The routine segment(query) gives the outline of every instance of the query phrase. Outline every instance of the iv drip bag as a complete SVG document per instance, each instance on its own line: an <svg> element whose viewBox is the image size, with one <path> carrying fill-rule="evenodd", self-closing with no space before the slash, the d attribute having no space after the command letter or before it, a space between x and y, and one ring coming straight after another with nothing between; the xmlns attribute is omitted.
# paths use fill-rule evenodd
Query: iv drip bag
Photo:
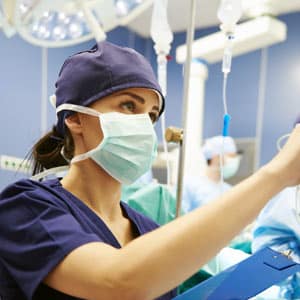
<svg viewBox="0 0 300 300"><path fill-rule="evenodd" d="M153 9L151 25L151 36L155 44L154 48L157 54L162 53L168 55L170 51L171 47L171 43L173 39L173 35L167 20L168 20L167 15L167 10L168 0L155 0Z"/></svg>
<svg viewBox="0 0 300 300"><path fill-rule="evenodd" d="M238 22L242 15L242 5L241 0L221 0L221 2L218 11L218 17L222 24L221 27L225 32L234 32L234 28L237 22Z"/></svg>

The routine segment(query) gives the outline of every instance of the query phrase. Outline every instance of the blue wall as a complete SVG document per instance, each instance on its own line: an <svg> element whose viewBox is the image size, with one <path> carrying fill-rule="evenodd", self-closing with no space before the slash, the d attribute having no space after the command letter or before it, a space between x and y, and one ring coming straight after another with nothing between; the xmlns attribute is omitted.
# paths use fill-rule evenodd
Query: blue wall
<svg viewBox="0 0 300 300"><path fill-rule="evenodd" d="M1 105L0 132L0 154L22 157L26 155L34 143L40 136L41 62L41 49L29 44L17 36L8 39L0 31L0 101ZM269 50L269 61L266 91L266 102L261 159L262 163L267 162L276 152L276 141L279 136L289 131L299 110L300 81L300 38L299 34L300 22L300 12L280 17L288 26L288 37L287 42L273 46ZM228 85L228 105L229 111L232 116L231 135L238 138L255 136L257 104L260 58L260 50L234 59ZM206 85L204 135L206 137L221 133L223 111L221 94L222 84L221 63L209 65L209 77ZM171 55L174 59L170 61L168 69L168 91L166 117L167 125L181 126L182 112L181 113L183 90L182 66L175 62L175 50L177 46L185 43L185 33L179 33L174 36ZM108 40L119 44L133 47L145 55L156 68L155 57L151 40L144 39L123 28L108 33ZM55 81L61 65L67 56L83 49L91 47L94 43L93 41L72 47L53 49L49 49L48 56L48 83L49 95L53 94ZM9 183L22 176L11 172L0 170L0 190ZM48 122L49 128L55 121L55 115L53 109L49 104L48 113L49 118ZM218 30L216 27L196 32L196 38ZM161 140L160 126L158 123L157 131Z"/></svg>

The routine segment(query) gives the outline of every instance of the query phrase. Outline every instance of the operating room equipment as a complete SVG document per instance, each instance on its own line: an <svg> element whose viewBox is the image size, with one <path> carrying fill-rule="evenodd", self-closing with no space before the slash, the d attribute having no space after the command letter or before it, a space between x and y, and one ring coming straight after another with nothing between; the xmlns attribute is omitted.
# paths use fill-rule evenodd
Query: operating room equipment
<svg viewBox="0 0 300 300"><path fill-rule="evenodd" d="M153 0L129 0L67 0L63 1L57 0L2 0L5 5L3 5L4 18L1 22L5 32L8 37L12 36L14 33L18 33L22 38L32 44L43 47L63 47L78 44L92 39L101 40L105 39L106 32L110 31L118 26L126 26L146 10L151 7Z"/></svg>
<svg viewBox="0 0 300 300"><path fill-rule="evenodd" d="M259 168L260 164L260 157L262 140L263 128L264 113L265 109L266 93L266 82L267 78L268 56L269 58L268 52L268 48L263 48L261 51L260 70L259 81L258 98L258 102L256 129L256 140L255 155L255 159L254 166L256 171Z"/></svg>
<svg viewBox="0 0 300 300"><path fill-rule="evenodd" d="M77 5L80 11L81 10L83 12L84 16L89 28L93 34L94 38L95 38L96 42L99 42L106 39L106 34L101 25L95 16L87 6L86 2L80 1L82 0L77 0Z"/></svg>
<svg viewBox="0 0 300 300"><path fill-rule="evenodd" d="M222 66L223 78L223 87L222 92L224 113L223 120L223 133L222 131L223 138L229 135L229 129L231 118L228 112L227 99L227 84L228 74L230 73L231 69L232 58L233 42L235 34L235 30L236 24L242 16L242 7L241 0L221 0L221 2L218 11L218 17L221 22L220 28L223 32L225 36L225 44L223 58ZM222 188L224 181L224 172L223 168L224 164L224 151L221 152L220 158L221 188L220 192L222 195ZM223 141L223 147L224 145L224 139Z"/></svg>
<svg viewBox="0 0 300 300"><path fill-rule="evenodd" d="M155 0L154 3L151 22L151 36L154 43L154 47L157 57L157 73L158 81L161 87L164 98L167 96L167 58L170 52L171 44L173 40L173 36L168 20L167 16L168 0ZM165 139L162 139L164 151L166 156L167 172L167 185L170 186L170 178L171 174L170 169L170 160L168 154L168 149L167 144ZM164 111L161 117L161 121L162 137L166 130L165 113Z"/></svg>
<svg viewBox="0 0 300 300"><path fill-rule="evenodd" d="M4 155L0 155L0 170L5 170L18 172L27 173L31 173L31 166L30 161L20 158L12 156Z"/></svg>
<svg viewBox="0 0 300 300"><path fill-rule="evenodd" d="M232 57L244 54L285 41L287 37L287 25L283 22L273 16L265 15L259 15L253 19L249 19L244 15L247 19L235 26L235 31L234 46L232 49ZM200 38L193 41L191 53L192 58L202 62L201 66L206 68L206 76L198 76L199 81L198 88L198 103L205 103L205 83L208 73L208 68L204 66L208 64L213 64L223 60L225 44L226 40L222 31L219 31ZM200 128L203 132L202 125L204 118L204 111L200 109L190 102L188 106L192 108L187 111L186 120L193 120L193 128ZM184 64L188 56L190 45L186 43L177 47L176 52L176 62ZM250 0L248 4L248 8L257 9L264 1L258 1ZM272 7L277 13L281 11L282 7L281 2L274 1ZM187 165L192 166L194 158L186 157ZM228 129L230 125L226 117L224 129ZM223 106L227 107L227 100L223 98ZM197 118L193 118L196 110L198 114ZM223 89L226 93L226 85L224 82ZM296 4L291 2L290 5ZM185 136L187 138L188 131ZM201 136L204 134L201 131ZM229 132L225 130L224 133Z"/></svg>
<svg viewBox="0 0 300 300"><path fill-rule="evenodd" d="M15 9L15 5L14 1L6 0L2 0L2 2L0 5L0 29L2 29L5 35L9 38L13 36L16 32L16 28L14 26L13 21L13 17Z"/></svg>
<svg viewBox="0 0 300 300"><path fill-rule="evenodd" d="M171 142L179 144L179 155L178 159L179 163L182 162L183 158L183 149L182 145L183 139L183 130L179 128L174 127L170 127L166 129L165 134L165 139L167 142ZM183 184L179 181L181 181L184 175L184 171L183 167L179 167L178 170L177 180L177 184L176 211L176 217L180 216L182 207L182 188L177 185Z"/></svg>
<svg viewBox="0 0 300 300"><path fill-rule="evenodd" d="M233 57L244 54L285 41L287 37L287 25L280 20L274 17L263 15L250 20L246 20L235 26L235 31L234 46L232 49L232 53ZM201 75L198 76L198 96L197 103L205 103L205 83L207 76L209 76L207 64L213 64L223 60L225 44L224 32L219 31L197 39L193 42L192 49L192 59L198 59L199 63L198 65L202 67L206 74L205 76ZM204 111L200 109L194 103L190 102L186 118L188 120L193 120L193 129L198 128L203 131L202 126L204 118ZM176 53L176 61L179 63L183 63L186 61L188 49L188 44L177 46ZM193 159L187 158L187 165L193 165L194 156ZM228 119L225 119L224 129L228 129L229 127ZM260 121L258 121L257 133L261 133ZM276 10L281 8L276 6L277 4L281 6L280 2L274 3ZM226 85L224 82L223 89L226 98ZM249 7L255 6L252 0L250 0ZM202 133L197 132L198 136L202 136L204 134ZM226 103L225 108L227 105L227 99L222 101ZM261 116L261 109L257 114ZM198 113L197 119L193 116ZM186 137L189 133L188 131Z"/></svg>
<svg viewBox="0 0 300 300"><path fill-rule="evenodd" d="M221 22L221 26L220 27L223 32L225 36L225 47L224 51L223 60L222 71L226 77L231 70L232 53L233 41L235 34L235 28L237 23L242 15L242 5L241 0L221 0L220 6L218 10L218 17Z"/></svg>
<svg viewBox="0 0 300 300"><path fill-rule="evenodd" d="M279 151L281 151L282 147L282 143L290 137L290 134L286 134L284 135L283 135L277 139L276 144L278 152Z"/></svg>
<svg viewBox="0 0 300 300"><path fill-rule="evenodd" d="M187 121L187 114L189 105L188 100L190 85L191 70L192 56L192 44L194 39L195 29L196 7L196 0L190 0L190 9L189 22L187 32L187 56L184 67L184 82L183 105L182 117L183 123L183 133L187 127L188 122ZM186 144L186 140L183 135L181 151L181 159L179 159L178 169L178 173L183 175L180 176L178 175L177 182L177 190L176 194L177 208L177 218L180 214L181 210L183 187L184 174L185 160Z"/></svg>

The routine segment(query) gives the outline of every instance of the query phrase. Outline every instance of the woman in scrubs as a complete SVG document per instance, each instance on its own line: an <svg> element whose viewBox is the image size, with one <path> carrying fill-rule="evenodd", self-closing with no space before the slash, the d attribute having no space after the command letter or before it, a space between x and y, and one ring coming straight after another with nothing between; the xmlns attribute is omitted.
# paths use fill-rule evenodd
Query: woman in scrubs
<svg viewBox="0 0 300 300"><path fill-rule="evenodd" d="M57 122L52 131L40 140L33 148L35 163L34 173L63 165L71 165L65 178L40 181L25 179L12 184L2 191L0 198L0 299L121 299L125 300L172 299L176 294L176 286L196 272L248 224L252 222L267 201L284 188L300 183L300 127L296 127L284 149L270 162L249 178L232 189L220 199L181 217L159 228L153 221L138 213L120 201L121 185L133 182L150 168L156 151L156 137L152 126L164 109L164 99L150 66L144 58L133 50L102 42L92 49L69 57L62 67L56 85Z"/></svg>

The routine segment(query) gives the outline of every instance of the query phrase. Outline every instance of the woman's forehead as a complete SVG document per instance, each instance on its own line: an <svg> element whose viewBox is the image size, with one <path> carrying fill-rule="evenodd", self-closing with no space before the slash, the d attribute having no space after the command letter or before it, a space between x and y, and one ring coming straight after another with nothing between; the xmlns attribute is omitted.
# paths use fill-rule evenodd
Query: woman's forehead
<svg viewBox="0 0 300 300"><path fill-rule="evenodd" d="M159 93L154 90L146 88L129 88L117 92L110 95L102 98L94 103L96 106L99 102L100 103L104 104L112 100L117 100L124 97L130 97L134 99L138 102L143 105L151 106L158 110L159 112L161 103L161 101ZM90 105L93 106L95 105Z"/></svg>

